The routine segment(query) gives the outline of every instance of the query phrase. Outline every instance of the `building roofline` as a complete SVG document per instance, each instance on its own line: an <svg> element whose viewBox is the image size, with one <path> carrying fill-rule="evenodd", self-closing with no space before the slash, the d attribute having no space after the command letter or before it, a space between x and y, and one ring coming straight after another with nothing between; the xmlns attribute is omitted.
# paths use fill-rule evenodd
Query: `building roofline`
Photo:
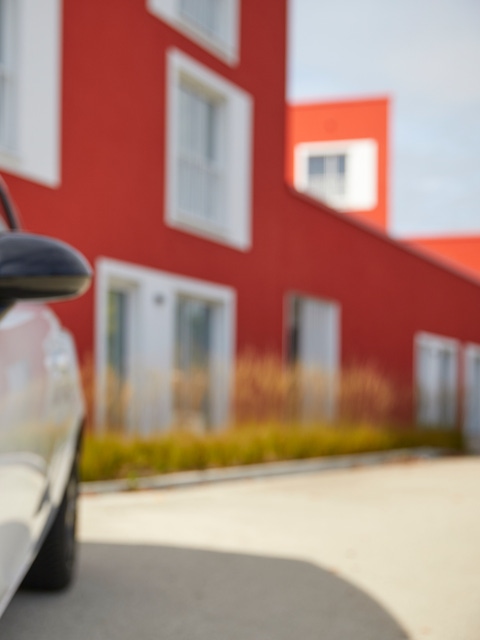
<svg viewBox="0 0 480 640"><path fill-rule="evenodd" d="M399 240L410 243L423 242L469 242L476 243L480 241L480 231L475 233L466 235L462 234L436 235L402 236L398 238Z"/></svg>
<svg viewBox="0 0 480 640"><path fill-rule="evenodd" d="M357 104L371 104L380 103L389 105L391 101L391 96L387 95L381 95L379 96L362 97L358 98L354 97L329 99L326 100L322 99L311 99L303 101L289 100L286 103L288 108L315 108L320 106L339 107L348 107Z"/></svg>
<svg viewBox="0 0 480 640"><path fill-rule="evenodd" d="M375 228L370 224L357 219L347 213L342 213L308 195L293 188L287 183L285 183L287 189L291 195L309 205L337 218L340 222L348 226L353 227L366 234L372 236L404 253L420 259L438 269L461 279L479 288L480 290L480 277L467 273L460 268L443 261L443 260L434 256L429 252L415 246L411 246L404 241L397 240L389 236L381 230Z"/></svg>

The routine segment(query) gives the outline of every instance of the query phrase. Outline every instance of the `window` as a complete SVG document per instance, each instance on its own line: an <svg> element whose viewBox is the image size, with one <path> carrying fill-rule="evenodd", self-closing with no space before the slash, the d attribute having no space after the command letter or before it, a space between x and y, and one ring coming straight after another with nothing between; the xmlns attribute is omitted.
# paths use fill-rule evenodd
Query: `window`
<svg viewBox="0 0 480 640"><path fill-rule="evenodd" d="M201 429L209 428L212 423L212 388L214 316L216 312L216 305L208 301L179 295L176 302L175 356L174 423Z"/></svg>
<svg viewBox="0 0 480 640"><path fill-rule="evenodd" d="M377 143L373 139L326 142L312 142L299 144L295 149L295 186L298 190L306 192L316 198L341 211L369 210L376 207L378 197L377 190L378 174L377 161Z"/></svg>
<svg viewBox="0 0 480 640"><path fill-rule="evenodd" d="M128 421L128 408L126 404L128 393L127 385L130 377L131 361L130 337L132 328L131 317L132 293L126 288L112 286L108 291L107 307L107 341L108 385L108 407L107 424L112 427L119 427Z"/></svg>
<svg viewBox="0 0 480 640"><path fill-rule="evenodd" d="M346 154L331 154L329 155L313 155L308 158L308 180L309 190L313 193L320 199L328 200L344 196L346 191Z"/></svg>
<svg viewBox="0 0 480 640"><path fill-rule="evenodd" d="M15 28L14 27L14 14L15 6L12 0L0 0L0 148L7 149L12 149L14 145L14 112L15 108L14 95L15 88L14 67L15 52L14 41Z"/></svg>
<svg viewBox="0 0 480 640"><path fill-rule="evenodd" d="M336 387L340 356L340 309L337 303L292 294L288 299L287 320L287 357L290 364L299 366L302 370L303 382L301 403L304 416L309 419L333 418L336 408Z"/></svg>
<svg viewBox="0 0 480 640"><path fill-rule="evenodd" d="M230 245L241 250L247 250L250 246L251 191L252 101L248 94L178 51L170 50L168 57L168 93L166 179L166 220L169 225Z"/></svg>
<svg viewBox="0 0 480 640"><path fill-rule="evenodd" d="M171 0L167 2L163 0L147 0L147 6L150 12L168 23L228 63L233 65L238 61L239 21L239 0Z"/></svg>
<svg viewBox="0 0 480 640"><path fill-rule="evenodd" d="M105 350L105 367L102 393L105 399L105 410L101 420L111 429L134 428L138 415L138 409L133 401L133 391L135 384L134 360L138 345L138 315L136 310L137 304L138 288L135 282L130 279L111 277L103 293L104 297L101 304L105 311L105 342L103 346Z"/></svg>
<svg viewBox="0 0 480 640"><path fill-rule="evenodd" d="M226 36L225 11L228 4L223 0L180 0L180 15L185 21L189 22L217 42L221 42L226 40Z"/></svg>
<svg viewBox="0 0 480 640"><path fill-rule="evenodd" d="M480 452L480 345L470 344L466 346L465 353L465 413L464 417L465 425L465 435L469 448L474 451Z"/></svg>
<svg viewBox="0 0 480 640"><path fill-rule="evenodd" d="M37 2L30 0L0 0L0 168L29 179L54 187L60 183L60 95L61 41L61 0L44 0Z"/></svg>
<svg viewBox="0 0 480 640"><path fill-rule="evenodd" d="M186 217L196 217L220 226L224 225L225 206L223 200L224 175L221 160L223 154L221 131L223 105L222 100L181 78L179 86L179 105L178 134L179 144L177 161L178 181L177 199L179 212Z"/></svg>
<svg viewBox="0 0 480 640"><path fill-rule="evenodd" d="M229 288L123 262L103 258L97 261L95 350L96 356L96 418L98 425L146 433L162 430L176 424L197 430L218 428L226 424L229 409L230 377L234 354L235 336L235 291Z"/></svg>
<svg viewBox="0 0 480 640"><path fill-rule="evenodd" d="M415 346L415 373L417 392L417 419L420 425L437 427L454 427L456 419L458 384L458 344L455 340L434 335L422 333L416 337Z"/></svg>

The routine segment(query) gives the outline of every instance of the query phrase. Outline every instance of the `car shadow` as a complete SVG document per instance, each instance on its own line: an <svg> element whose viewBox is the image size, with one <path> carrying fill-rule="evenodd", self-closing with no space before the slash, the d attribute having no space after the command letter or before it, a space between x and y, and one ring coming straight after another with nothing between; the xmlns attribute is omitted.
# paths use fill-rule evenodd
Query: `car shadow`
<svg viewBox="0 0 480 640"><path fill-rule="evenodd" d="M295 560L162 546L102 544L81 544L77 579L74 586L65 593L18 592L0 621L0 637L10 640L110 640L152 639L199 640L318 640L398 640L407 638L407 634L385 609L369 596L346 581L315 565Z"/></svg>

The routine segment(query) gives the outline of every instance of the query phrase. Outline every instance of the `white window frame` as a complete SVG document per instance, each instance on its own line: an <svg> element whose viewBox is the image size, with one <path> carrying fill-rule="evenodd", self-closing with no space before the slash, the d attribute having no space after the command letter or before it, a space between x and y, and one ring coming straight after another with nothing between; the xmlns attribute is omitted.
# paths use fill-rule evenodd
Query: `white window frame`
<svg viewBox="0 0 480 640"><path fill-rule="evenodd" d="M250 250L251 244L251 212L253 124L253 99L248 93L176 49L169 49L167 56L167 118L166 125L167 137L165 167L165 220L168 225L244 251ZM186 80L221 101L223 128L222 152L224 177L224 197L225 217L219 225L197 216L186 216L180 210L177 202L178 184L179 179L177 161L179 153L179 85Z"/></svg>
<svg viewBox="0 0 480 640"><path fill-rule="evenodd" d="M13 72L15 114L12 124L14 128L10 144L0 148L0 168L14 174L51 187L57 187L60 183L60 120L62 33L62 0L7 0L14 3L14 38L16 42L11 45L15 52Z"/></svg>
<svg viewBox="0 0 480 640"><path fill-rule="evenodd" d="M415 335L414 344L414 377L416 388L417 399L416 414L418 424L425 427L444 428L454 428L457 421L459 389L459 368L460 344L456 339L426 332L420 332ZM425 405L420 396L421 377L422 373L421 370L420 351L422 348L431 350L434 354L442 351L447 352L453 356L453 367L451 395L451 400L452 404L450 408L452 415L452 419L442 424L439 408L432 399ZM440 392L436 389L429 389L434 396Z"/></svg>
<svg viewBox="0 0 480 640"><path fill-rule="evenodd" d="M146 5L149 12L162 20L229 65L234 66L238 64L240 54L239 50L240 36L240 0L224 0L224 37L218 39L203 29L199 23L189 19L181 11L181 0L146 0Z"/></svg>
<svg viewBox="0 0 480 640"><path fill-rule="evenodd" d="M366 211L374 209L378 203L378 145L375 139L358 139L356 140L320 141L303 142L296 145L294 151L294 186L299 191L307 193L317 199L322 199L309 189L309 178L308 165L310 157L319 156L346 155L345 193L323 199L326 204L340 211Z"/></svg>
<svg viewBox="0 0 480 640"><path fill-rule="evenodd" d="M230 405L230 383L234 360L236 335L236 292L231 288L107 258L99 258L96 263L95 343L96 397L96 424L102 427L106 413L104 398L108 359L106 339L107 317L107 294L110 287L124 287L129 291L135 291L134 317L132 321L135 335L131 335L132 349L132 378L130 382L134 398L131 411L130 428L146 435L158 428L167 429L173 422L173 396L171 384L171 377L175 364L175 306L178 295L201 299L216 305L212 375L214 379L212 401L212 428L219 428L227 424Z"/></svg>

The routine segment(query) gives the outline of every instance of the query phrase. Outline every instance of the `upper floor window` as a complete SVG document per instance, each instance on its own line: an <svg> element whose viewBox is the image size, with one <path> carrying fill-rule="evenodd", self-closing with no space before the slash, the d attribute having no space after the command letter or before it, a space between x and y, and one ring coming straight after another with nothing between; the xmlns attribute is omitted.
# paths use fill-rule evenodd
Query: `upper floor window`
<svg viewBox="0 0 480 640"><path fill-rule="evenodd" d="M308 157L308 180L309 190L320 198L327 200L344 196L346 192L346 163L347 158L346 154L319 154Z"/></svg>
<svg viewBox="0 0 480 640"><path fill-rule="evenodd" d="M10 149L14 148L15 141L14 136L14 123L13 121L15 109L14 99L15 83L14 69L15 51L15 46L14 37L15 33L14 16L15 6L12 0L0 0L0 148L6 149Z"/></svg>
<svg viewBox="0 0 480 640"><path fill-rule="evenodd" d="M294 165L295 169L295 186L298 190L306 192L340 211L366 211L376 207L378 199L378 177L377 144L375 140L366 139L364 140L300 143L295 149Z"/></svg>
<svg viewBox="0 0 480 640"><path fill-rule="evenodd" d="M223 142L221 129L223 112L223 101L221 97L210 93L190 82L188 78L181 78L179 86L178 151L177 159L178 167L178 188L177 199L179 212L187 216L193 216L222 226L225 222L225 205L223 197L224 187L224 173L221 160L224 155Z"/></svg>
<svg viewBox="0 0 480 640"><path fill-rule="evenodd" d="M61 17L62 0L0 0L0 168L29 179L51 186L57 186L60 181L60 115Z"/></svg>
<svg viewBox="0 0 480 640"><path fill-rule="evenodd" d="M181 17L203 31L213 39L220 42L225 41L226 37L225 11L227 4L224 0L180 0L180 11Z"/></svg>
<svg viewBox="0 0 480 640"><path fill-rule="evenodd" d="M177 50L171 50L168 55L168 88L166 167L166 222L171 225L242 250L250 248L252 152L252 100L250 95L202 65Z"/></svg>
<svg viewBox="0 0 480 640"><path fill-rule="evenodd" d="M150 12L167 22L210 51L230 64L234 64L238 61L239 21L239 0L147 0L147 6Z"/></svg>

